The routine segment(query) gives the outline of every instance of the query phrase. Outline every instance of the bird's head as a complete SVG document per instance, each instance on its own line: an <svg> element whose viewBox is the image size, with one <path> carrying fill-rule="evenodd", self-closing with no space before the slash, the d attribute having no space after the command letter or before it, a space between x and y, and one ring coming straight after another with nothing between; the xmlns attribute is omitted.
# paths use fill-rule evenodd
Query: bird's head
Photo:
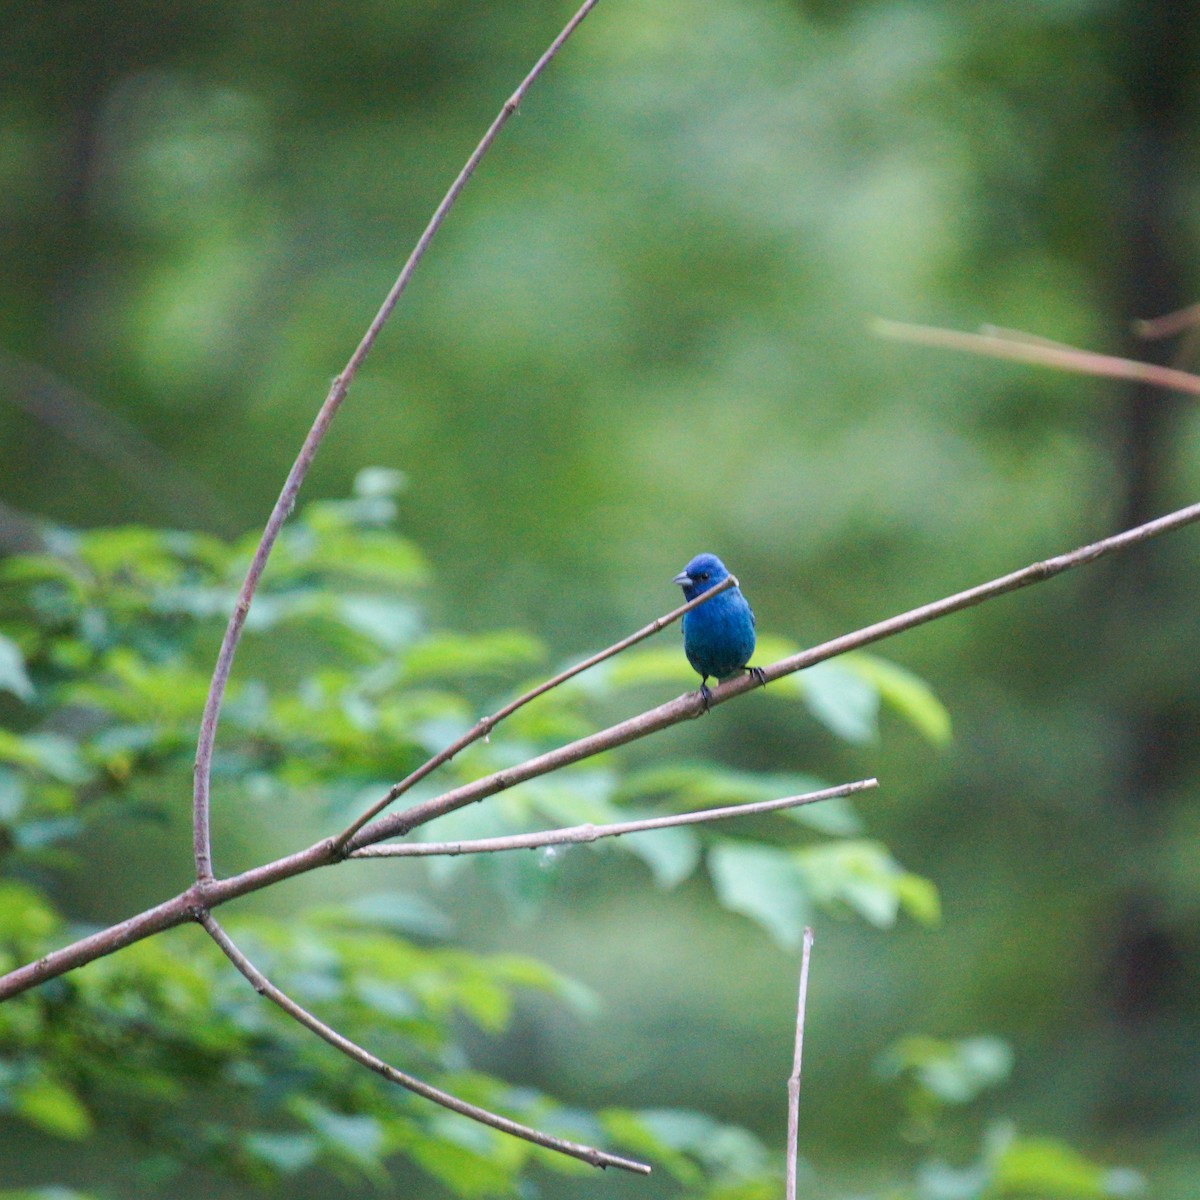
<svg viewBox="0 0 1200 1200"><path fill-rule="evenodd" d="M682 572L675 576L672 582L682 587L685 598L690 600L712 588L727 578L729 573L719 558L709 552L698 555L689 562Z"/></svg>

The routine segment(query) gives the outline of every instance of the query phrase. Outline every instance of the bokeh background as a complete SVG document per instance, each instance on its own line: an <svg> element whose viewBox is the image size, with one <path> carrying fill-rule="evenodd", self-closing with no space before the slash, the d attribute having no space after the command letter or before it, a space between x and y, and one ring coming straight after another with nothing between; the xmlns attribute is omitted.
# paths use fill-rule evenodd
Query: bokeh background
<svg viewBox="0 0 1200 1200"><path fill-rule="evenodd" d="M971 3L604 0L513 120L453 214L357 382L305 488L305 497L344 495L362 465L398 467L409 476L400 523L433 562L435 619L460 628L526 627L564 657L598 648L675 604L670 578L698 550L718 551L740 577L763 630L811 644L1197 499L1200 437L1194 400L878 340L875 316L971 328L987 321L1102 350L1168 361L1187 346L1137 342L1130 323L1196 301L1199 12L1188 3L1085 0ZM0 533L8 550L24 544L33 517L81 527L137 521L234 535L263 522L310 420L447 184L500 104L569 12L558 0L496 6L455 0L346 0L338 4L6 2L0 44ZM1026 1128L1145 1171L1155 1197L1192 1197L1200 1170L1200 640L1194 605L1200 534L1185 532L895 639L882 652L930 682L954 717L955 739L940 752L894 721L875 744L849 749L806 717L748 698L642 752L711 757L733 766L881 778L882 793L862 805L869 831L942 889L942 926L881 933L849 920L818 922L800 1144L830 1188L869 1187L912 1158L897 1099L872 1066L896 1036L998 1034L1014 1047L1013 1083L994 1103ZM581 858L534 922L519 923L464 885L452 902L471 946L529 951L593 986L604 1006L592 1023L531 1003L508 1038L476 1047L481 1064L582 1105L698 1106L781 1145L797 964L751 923L719 910L701 881L661 894L635 864ZM126 892L80 887L84 915L120 917L183 882L184 857L129 881ZM90 1144L64 1172L60 1146L22 1143L23 1176L97 1184L122 1144ZM300 815L247 851L249 865L319 832ZM647 1195L636 1181L604 1179L605 1195Z"/></svg>

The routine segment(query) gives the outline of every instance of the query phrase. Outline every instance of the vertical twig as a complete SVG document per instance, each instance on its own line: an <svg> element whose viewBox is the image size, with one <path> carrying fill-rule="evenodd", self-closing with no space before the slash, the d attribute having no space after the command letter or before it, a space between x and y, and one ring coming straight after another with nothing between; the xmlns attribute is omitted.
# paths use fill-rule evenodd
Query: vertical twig
<svg viewBox="0 0 1200 1200"><path fill-rule="evenodd" d="M792 1072L788 1081L788 1128L787 1137L786 1200L796 1200L796 1180L797 1172L799 1096L809 967L813 936L812 927L806 927L804 931L797 1011L794 1058Z"/></svg>
<svg viewBox="0 0 1200 1200"><path fill-rule="evenodd" d="M232 664L250 604L282 525L293 509L297 494L319 447L358 370L392 312L443 221L483 157L535 81L599 0L585 0L500 110L438 206L367 331L342 372L335 379L302 446L271 513L232 612L220 648L203 713L194 768L193 847L197 881L202 884L212 880L210 816L210 790L211 764L219 715Z"/></svg>

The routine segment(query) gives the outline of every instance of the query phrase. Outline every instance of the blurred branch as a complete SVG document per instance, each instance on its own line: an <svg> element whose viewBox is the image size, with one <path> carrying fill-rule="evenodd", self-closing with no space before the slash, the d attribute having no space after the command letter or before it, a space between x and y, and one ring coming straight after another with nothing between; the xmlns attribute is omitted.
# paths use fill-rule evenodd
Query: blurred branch
<svg viewBox="0 0 1200 1200"><path fill-rule="evenodd" d="M194 522L200 517L223 517L227 516L213 491L203 487L130 422L42 366L5 350L0 352L0 387L9 401L118 473L122 478L162 503L165 499L172 513Z"/></svg>
<svg viewBox="0 0 1200 1200"><path fill-rule="evenodd" d="M202 884L212 879L210 815L210 786L212 758L219 715L236 648L253 597L278 534L294 506L300 488L325 435L355 377L453 205L484 156L529 89L599 0L586 0L545 51L501 109L440 202L363 337L341 373L335 378L293 465L269 517L231 615L218 654L203 713L194 768L193 819L193 853L197 880Z"/></svg>
<svg viewBox="0 0 1200 1200"><path fill-rule="evenodd" d="M1098 376L1136 381L1200 396L1200 376L1173 368L1087 351L1020 332L987 327L977 334L877 319L872 328L879 335L896 340L946 349L951 349Z"/></svg>
<svg viewBox="0 0 1200 1200"><path fill-rule="evenodd" d="M588 669L646 639L680 618L689 611L727 589L738 585L737 578L731 575L708 591L645 626L641 629L594 655L571 667L520 696L491 715L483 718L473 727L394 786L333 840L340 849L357 832L397 798L475 741L490 734L499 722L511 715L526 704Z"/></svg>
<svg viewBox="0 0 1200 1200"><path fill-rule="evenodd" d="M216 944L260 995L271 1001L296 1021L353 1060L403 1088L465 1117L558 1153L575 1158L601 1168L612 1166L641 1174L649 1174L652 1169L648 1165L607 1153L598 1149L554 1137L469 1103L396 1069L330 1027L289 997L266 978L236 945L209 912L199 913L198 920Z"/></svg>
<svg viewBox="0 0 1200 1200"><path fill-rule="evenodd" d="M590 843L603 838L783 810L852 794L877 787L878 780L870 778L802 795L740 805L725 806L672 815L601 825L588 824L548 831L455 842L417 842L368 846L354 852L348 857L361 858L450 856L539 848L557 845Z"/></svg>
<svg viewBox="0 0 1200 1200"><path fill-rule="evenodd" d="M226 879L202 879L181 894L119 924L93 934L0 977L0 1001L146 937L200 917L201 912L289 878L341 861L347 853L332 836L293 854ZM1200 504L1195 504L1083 547L836 638L762 668L767 683L839 655L1026 586L1200 520ZM351 852L399 834L514 785L648 735L707 711L699 691L691 692L595 734L463 786L398 813L386 815L361 830L347 845ZM721 684L710 692L709 707L715 707L760 685L748 674Z"/></svg>
<svg viewBox="0 0 1200 1200"><path fill-rule="evenodd" d="M1200 304L1193 304L1177 311L1155 318L1138 320L1133 323L1134 333L1147 340L1156 340L1170 337L1196 329L1200 324Z"/></svg>
<svg viewBox="0 0 1200 1200"><path fill-rule="evenodd" d="M45 535L43 522L0 501L0 554L25 554L44 553L47 548L47 539Z"/></svg>
<svg viewBox="0 0 1200 1200"><path fill-rule="evenodd" d="M809 967L813 938L813 929L806 927L803 934L802 956L799 987L793 1068L787 1084L788 1100L788 1124L786 1154L786 1200L796 1200L799 1100Z"/></svg>

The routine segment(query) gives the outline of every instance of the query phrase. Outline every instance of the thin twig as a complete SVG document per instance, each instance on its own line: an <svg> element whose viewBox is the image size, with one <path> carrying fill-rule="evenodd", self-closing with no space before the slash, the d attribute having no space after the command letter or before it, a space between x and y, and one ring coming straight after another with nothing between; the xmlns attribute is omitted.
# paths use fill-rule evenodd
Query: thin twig
<svg viewBox="0 0 1200 1200"><path fill-rule="evenodd" d="M869 778L802 795L764 801L718 807L679 814L601 825L587 824L547 831L454 842L412 842L368 846L352 853L349 857L360 858L452 856L539 848L558 845L590 843L604 838L782 810L849 795L876 787L877 779Z"/></svg>
<svg viewBox="0 0 1200 1200"><path fill-rule="evenodd" d="M396 1069L330 1027L293 1000L267 979L236 945L209 912L203 910L198 917L199 922L222 951L257 991L302 1025L350 1058L392 1082L443 1107L503 1132L600 1168L615 1167L643 1175L652 1172L648 1165L587 1146L557 1138L469 1103Z"/></svg>
<svg viewBox="0 0 1200 1200"><path fill-rule="evenodd" d="M786 1164L786 1200L796 1200L798 1141L799 1099L809 967L813 936L811 927L805 927L803 935L802 953L797 1012L793 1068L787 1084L788 1100L788 1122Z"/></svg>
<svg viewBox="0 0 1200 1200"><path fill-rule="evenodd" d="M253 597L278 534L294 506L297 494L326 432L361 366L447 215L484 156L531 86L599 0L586 0L554 40L501 109L441 201L347 365L335 379L300 450L271 513L232 612L219 651L202 718L194 771L193 822L193 849L197 881L203 883L212 879L210 816L210 786L212 758L219 715L236 648Z"/></svg>
<svg viewBox="0 0 1200 1200"><path fill-rule="evenodd" d="M205 488L132 423L42 365L0 349L0 388L8 400L64 438L73 441L85 452L161 503L169 503L172 514L184 514L196 523L228 522L228 512L211 491Z"/></svg>
<svg viewBox="0 0 1200 1200"><path fill-rule="evenodd" d="M919 325L879 320L872 325L877 334L897 340L947 349L953 349L1062 369L1074 372L1136 381L1200 396L1200 376L1173 368L1084 350L1010 331L998 332L969 333Z"/></svg>
<svg viewBox="0 0 1200 1200"><path fill-rule="evenodd" d="M699 692L689 693L611 727L392 814L388 814L362 829L349 844L350 850L398 836L447 813L528 780L636 740L686 719L697 717L720 704L761 685L758 678L748 674L727 681L712 689L707 705ZM761 668L761 678L768 683L836 656L998 596L1044 580L1115 551L1200 520L1200 504L1195 504L1060 556L1052 558L829 641Z"/></svg>
<svg viewBox="0 0 1200 1200"><path fill-rule="evenodd" d="M738 586L737 578L731 575L709 590L609 647L571 667L520 696L491 715L483 718L473 727L451 744L428 760L393 787L333 840L340 847L392 802L468 746L486 736L503 720L528 703L579 674L655 634L693 609L728 588Z"/></svg>
<svg viewBox="0 0 1200 1200"><path fill-rule="evenodd" d="M1156 318L1135 320L1133 324L1134 331L1139 336L1148 340L1157 340L1177 335L1200 326L1200 304L1194 304Z"/></svg>
<svg viewBox="0 0 1200 1200"><path fill-rule="evenodd" d="M301 850L226 879L203 882L133 917L69 944L0 977L0 1001L145 938L197 918L198 909L213 907L315 869L335 864L343 857L330 837ZM1078 549L821 644L763 669L768 682L946 615L1053 576L1116 551L1200 521L1200 504L1194 504ZM352 851L403 833L440 815L521 782L634 740L681 721L701 716L705 710L699 693L690 693L583 739L399 813L390 814L363 828L349 846ZM757 681L749 676L725 682L711 691L710 706L716 706L757 686Z"/></svg>

